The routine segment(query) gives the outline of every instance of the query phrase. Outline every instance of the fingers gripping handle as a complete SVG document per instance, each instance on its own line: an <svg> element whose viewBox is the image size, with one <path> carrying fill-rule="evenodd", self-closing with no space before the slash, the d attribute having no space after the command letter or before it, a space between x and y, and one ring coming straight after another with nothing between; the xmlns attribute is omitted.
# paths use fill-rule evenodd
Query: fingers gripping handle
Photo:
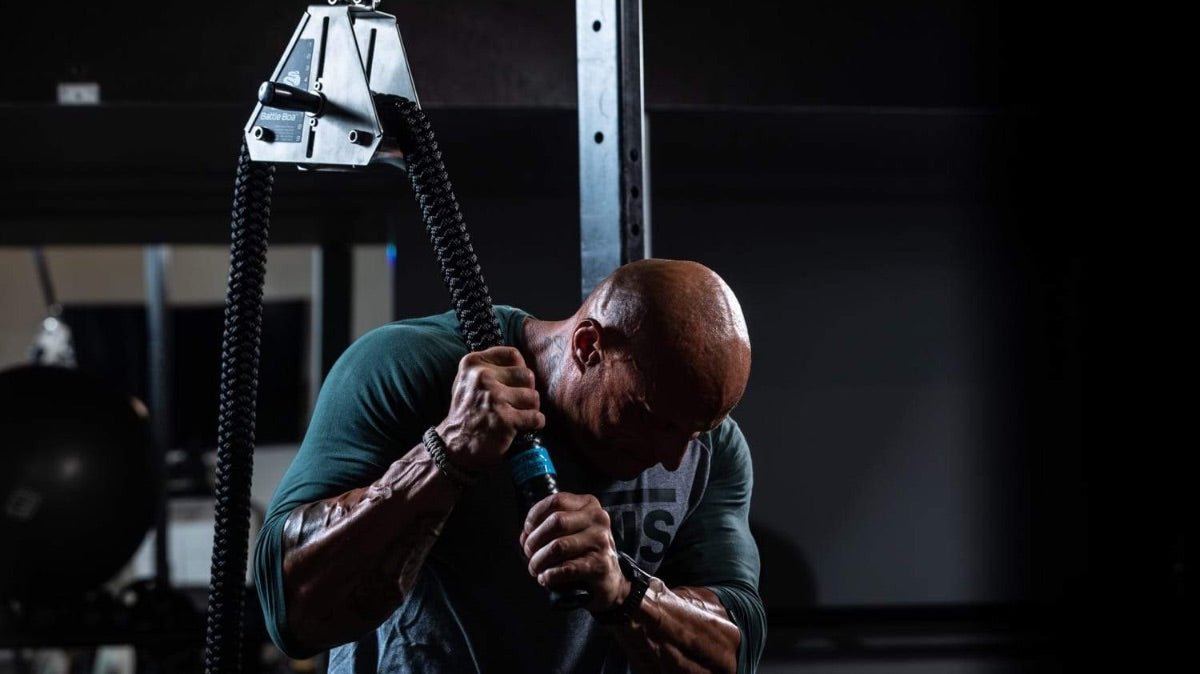
<svg viewBox="0 0 1200 674"><path fill-rule="evenodd" d="M536 503L549 496L558 493L557 474L549 454L537 436L531 433L524 433L519 436L509 451L509 466L523 511L527 512ZM565 590L550 590L550 602L555 608L566 610L581 608L591 602L592 594L587 588L576 587Z"/></svg>

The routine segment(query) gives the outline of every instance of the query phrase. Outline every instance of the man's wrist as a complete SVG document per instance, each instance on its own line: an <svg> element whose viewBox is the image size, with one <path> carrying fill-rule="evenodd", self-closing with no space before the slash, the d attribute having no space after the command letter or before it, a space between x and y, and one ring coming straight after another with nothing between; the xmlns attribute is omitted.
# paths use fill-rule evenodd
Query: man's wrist
<svg viewBox="0 0 1200 674"><path fill-rule="evenodd" d="M439 470L456 485L460 487L468 487L476 483L479 478L478 472L466 468L460 465L449 456L448 448L437 427L430 427L423 436L423 445Z"/></svg>
<svg viewBox="0 0 1200 674"><path fill-rule="evenodd" d="M623 606L632 591L632 583L622 575L616 600L608 607L598 613L603 613L619 609Z"/></svg>
<svg viewBox="0 0 1200 674"><path fill-rule="evenodd" d="M597 621L606 625L614 625L628 624L636 620L643 603L651 581L652 577L638 567L632 557L624 553L619 553L619 564L622 575L621 589L618 600L613 606L593 614Z"/></svg>

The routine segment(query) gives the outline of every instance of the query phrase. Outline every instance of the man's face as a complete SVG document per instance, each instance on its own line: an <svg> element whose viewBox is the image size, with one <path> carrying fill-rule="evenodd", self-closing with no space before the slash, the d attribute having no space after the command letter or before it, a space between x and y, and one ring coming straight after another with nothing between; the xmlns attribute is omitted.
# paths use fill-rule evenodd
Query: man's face
<svg viewBox="0 0 1200 674"><path fill-rule="evenodd" d="M581 414L577 424L577 440L581 449L593 463L618 479L632 479L645 470L661 462L669 470L678 469L691 440L699 435L699 431L685 423L656 411L652 400L648 400L644 378L631 357L610 357L596 373L593 380L583 382ZM660 386L661 394L685 397L687 392Z"/></svg>

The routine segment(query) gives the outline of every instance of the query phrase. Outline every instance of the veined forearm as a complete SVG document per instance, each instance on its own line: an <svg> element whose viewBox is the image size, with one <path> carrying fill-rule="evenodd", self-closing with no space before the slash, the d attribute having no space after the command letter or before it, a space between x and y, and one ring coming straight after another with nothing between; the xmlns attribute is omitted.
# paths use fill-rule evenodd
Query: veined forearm
<svg viewBox="0 0 1200 674"><path fill-rule="evenodd" d="M640 674L655 672L736 672L740 632L716 596L708 589L689 587L667 588L663 582L654 578L632 622L610 627L611 632L629 659L632 669Z"/></svg>
<svg viewBox="0 0 1200 674"><path fill-rule="evenodd" d="M307 648L318 649L342 643L374 628L396 609L412 586L428 553L457 500L459 489L440 472L423 446L419 444L391 465L385 474L369 486L294 509L285 522L283 533L283 572L289 630L293 638Z"/></svg>

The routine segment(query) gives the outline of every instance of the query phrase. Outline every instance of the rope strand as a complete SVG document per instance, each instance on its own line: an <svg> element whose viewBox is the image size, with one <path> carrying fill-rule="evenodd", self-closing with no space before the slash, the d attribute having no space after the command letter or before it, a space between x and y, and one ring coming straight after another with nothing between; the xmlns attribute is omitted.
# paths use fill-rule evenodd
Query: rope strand
<svg viewBox="0 0 1200 674"><path fill-rule="evenodd" d="M471 351L479 351L502 343L502 332L493 308L493 303L448 176L432 127L425 114L412 100L382 94L375 97L385 128L397 133L408 164L409 178L458 320L462 334Z"/></svg>
<svg viewBox="0 0 1200 674"><path fill-rule="evenodd" d="M239 154L232 213L230 270L226 300L222 348L214 520L215 527L207 619L205 666L206 674L234 674L242 669L242 622L244 608L256 407L262 319L262 297L265 277L274 165L252 162L244 141Z"/></svg>

